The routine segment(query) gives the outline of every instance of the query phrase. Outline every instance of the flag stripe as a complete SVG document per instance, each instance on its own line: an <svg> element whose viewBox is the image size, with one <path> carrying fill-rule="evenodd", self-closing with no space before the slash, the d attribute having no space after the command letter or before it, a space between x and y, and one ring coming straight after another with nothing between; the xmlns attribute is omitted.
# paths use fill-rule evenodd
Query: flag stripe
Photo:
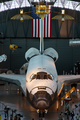
<svg viewBox="0 0 80 120"><path fill-rule="evenodd" d="M48 14L48 37L50 37L50 14ZM49 8L50 10L50 5Z"/></svg>
<svg viewBox="0 0 80 120"><path fill-rule="evenodd" d="M41 19L35 14L32 14L33 19L32 20L32 37L40 37L41 23ZM51 25L52 11L50 14L46 15L47 16L43 19L45 20L42 20L42 22L43 26L42 24L43 30L43 37L51 37ZM52 9L51 5L50 7L49 5L49 10L51 8ZM36 15L36 18L35 16Z"/></svg>
<svg viewBox="0 0 80 120"><path fill-rule="evenodd" d="M38 38L39 36L39 18L38 20Z"/></svg>
<svg viewBox="0 0 80 120"><path fill-rule="evenodd" d="M48 20L49 16L47 14L47 38L48 36L48 23L49 21Z"/></svg>
<svg viewBox="0 0 80 120"><path fill-rule="evenodd" d="M41 18L39 21L39 28L40 26L39 32L39 36L40 38L41 30Z"/></svg>
<svg viewBox="0 0 80 120"><path fill-rule="evenodd" d="M48 21L48 37L50 37L50 13L49 15L48 18L49 16Z"/></svg>
<svg viewBox="0 0 80 120"><path fill-rule="evenodd" d="M52 12L50 14L50 29L51 27L52 17ZM51 36L51 29L50 30L50 38ZM51 6L51 11L52 11L52 7Z"/></svg>
<svg viewBox="0 0 80 120"><path fill-rule="evenodd" d="M44 19L44 38L45 36L45 17Z"/></svg>
<svg viewBox="0 0 80 120"><path fill-rule="evenodd" d="M35 38L36 36L36 18L35 20Z"/></svg>
<svg viewBox="0 0 80 120"><path fill-rule="evenodd" d="M44 20L42 21L43 31L43 38L44 36Z"/></svg>
<svg viewBox="0 0 80 120"><path fill-rule="evenodd" d="M32 38L33 36L33 18L32 20Z"/></svg>
<svg viewBox="0 0 80 120"><path fill-rule="evenodd" d="M45 37L47 37L47 17L44 19L46 19L45 24Z"/></svg>
<svg viewBox="0 0 80 120"><path fill-rule="evenodd" d="M33 37L35 37L35 19L33 19Z"/></svg>
<svg viewBox="0 0 80 120"><path fill-rule="evenodd" d="M38 19L36 19L36 37L38 37Z"/></svg>

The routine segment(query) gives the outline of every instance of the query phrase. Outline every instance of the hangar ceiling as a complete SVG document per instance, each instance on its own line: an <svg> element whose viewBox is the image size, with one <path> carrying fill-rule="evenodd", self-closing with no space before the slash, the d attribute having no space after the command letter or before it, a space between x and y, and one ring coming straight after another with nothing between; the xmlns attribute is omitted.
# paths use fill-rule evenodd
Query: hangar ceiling
<svg viewBox="0 0 80 120"><path fill-rule="evenodd" d="M30 0L19 0L7 1L1 0L5 2L1 2L0 5L0 33L4 33L1 35L0 34L0 38L5 38L9 37L8 38L12 37L16 38L14 37L32 37L32 31L31 26L32 28L32 22L30 21L25 20L22 25L18 19L18 21L14 20L15 21L11 20L12 19L10 18L19 13L20 8L23 8L24 10L24 12L32 11L32 6L31 8ZM80 14L79 15L80 7L80 2L77 1L79 0L74 1L64 0L57 0L56 1L53 6L52 9L54 11L60 12L63 7L66 9L66 14L70 14L69 15L76 18L75 20L75 28L73 25L74 22L73 21L69 22L68 21L64 23L64 25L61 23L55 21L51 24L53 24L52 29L54 29L54 34L55 34L54 36L52 32L52 37L61 37L72 38L73 30L77 32L75 34L74 36L80 38L79 32L80 30L79 23L80 25L80 16L79 18ZM74 12L75 10L77 14L75 16ZM53 14L52 17L56 15L57 14L51 13ZM31 16L32 16L32 13L28 14ZM65 28L66 29L65 32L63 29ZM37 1L39 0L35 0L33 1ZM46 1L50 1L50 0L46 0ZM78 23L77 25L76 23L77 21ZM55 1L56 0L53 0L51 1ZM66 35L63 35L65 34L66 32ZM57 25L57 30L56 28ZM20 30L21 28L21 32ZM64 34L63 33L64 31Z"/></svg>
<svg viewBox="0 0 80 120"><path fill-rule="evenodd" d="M67 1L71 1L80 2L80 0L65 0ZM4 2L9 1L11 0L0 0L0 2Z"/></svg>
<svg viewBox="0 0 80 120"><path fill-rule="evenodd" d="M10 9L21 8L21 7L30 7L32 5L30 4L30 0L13 0L11 1L11 0L9 1L9 0L0 0L0 12L5 11L5 10L10 10ZM61 8L63 7L68 9L72 9L73 11L74 9L78 11L80 11L80 1L79 0L70 0L70 1L69 0L52 0L52 1L57 1L54 3L53 7L59 7ZM51 1L51 0L46 0L46 1ZM38 0L34 0L34 1L38 1ZM32 0L31 0L32 1ZM39 0L40 1L40 0Z"/></svg>

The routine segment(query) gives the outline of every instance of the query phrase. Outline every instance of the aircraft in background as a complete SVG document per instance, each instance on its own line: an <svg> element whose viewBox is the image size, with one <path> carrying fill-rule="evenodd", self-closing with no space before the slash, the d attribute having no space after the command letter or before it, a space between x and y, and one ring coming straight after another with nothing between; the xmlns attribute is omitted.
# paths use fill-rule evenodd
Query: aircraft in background
<svg viewBox="0 0 80 120"><path fill-rule="evenodd" d="M12 50L17 50L15 49L20 48L20 49L23 48L14 44L10 44L9 48Z"/></svg>
<svg viewBox="0 0 80 120"><path fill-rule="evenodd" d="M2 61L6 61L7 60L7 56L4 54L0 56L0 64Z"/></svg>

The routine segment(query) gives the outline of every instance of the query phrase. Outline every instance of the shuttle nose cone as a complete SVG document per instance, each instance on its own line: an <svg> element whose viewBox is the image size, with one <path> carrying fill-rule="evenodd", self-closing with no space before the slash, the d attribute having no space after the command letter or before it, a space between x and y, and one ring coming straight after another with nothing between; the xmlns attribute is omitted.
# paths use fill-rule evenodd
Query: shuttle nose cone
<svg viewBox="0 0 80 120"><path fill-rule="evenodd" d="M47 108L49 104L45 101L43 100L41 100L37 102L37 105L39 109L43 109Z"/></svg>
<svg viewBox="0 0 80 120"><path fill-rule="evenodd" d="M50 94L49 94L45 91L38 91L38 92L34 94L33 99L35 108L40 109L45 109L49 108L52 102L52 98Z"/></svg>

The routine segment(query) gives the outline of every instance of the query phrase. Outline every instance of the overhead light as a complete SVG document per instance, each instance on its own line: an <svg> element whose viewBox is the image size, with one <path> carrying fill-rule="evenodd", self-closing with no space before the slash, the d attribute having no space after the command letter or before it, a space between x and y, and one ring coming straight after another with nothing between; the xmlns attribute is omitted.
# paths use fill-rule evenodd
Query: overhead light
<svg viewBox="0 0 80 120"><path fill-rule="evenodd" d="M20 14L23 14L23 9L20 9Z"/></svg>
<svg viewBox="0 0 80 120"><path fill-rule="evenodd" d="M63 8L61 11L62 19L61 17L61 22L64 22L65 20L64 16L65 14L65 10Z"/></svg>
<svg viewBox="0 0 80 120"><path fill-rule="evenodd" d="M20 16L20 21L23 22L23 9L20 9L20 13L21 17Z"/></svg>
<svg viewBox="0 0 80 120"><path fill-rule="evenodd" d="M62 16L63 15L65 14L65 10L63 8L61 11Z"/></svg>

